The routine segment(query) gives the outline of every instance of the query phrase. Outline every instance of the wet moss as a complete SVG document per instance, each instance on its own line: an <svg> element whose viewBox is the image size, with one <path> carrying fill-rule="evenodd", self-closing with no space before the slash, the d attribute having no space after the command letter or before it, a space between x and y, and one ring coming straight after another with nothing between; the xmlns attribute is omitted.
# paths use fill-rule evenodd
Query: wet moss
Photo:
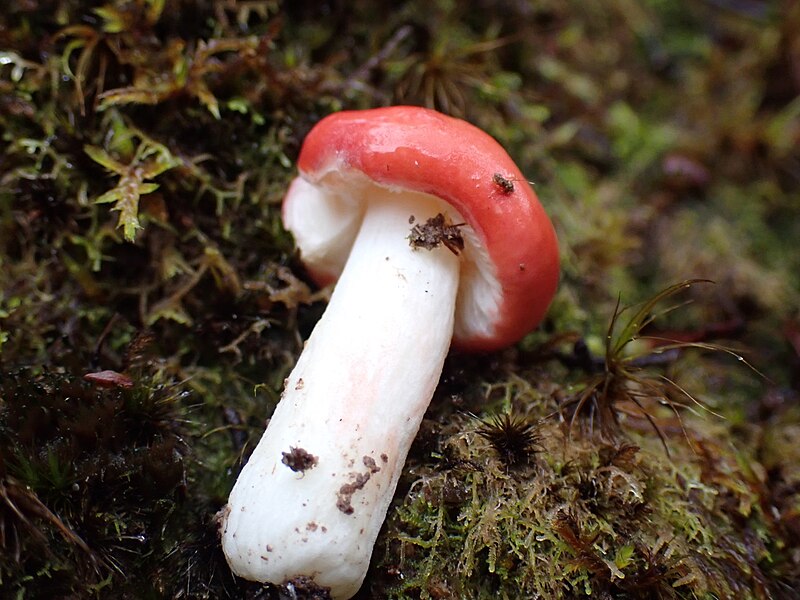
<svg viewBox="0 0 800 600"><path fill-rule="evenodd" d="M374 569L374 592L388 587L388 597L476 597L619 597L623 598L762 597L783 593L780 582L774 578L775 556L783 553L772 518L762 512L763 475L741 467L754 459L735 447L731 438L707 437L692 425L685 426L696 453L686 444L679 427L673 428L669 458L651 437L643 433L624 435L611 443L584 436L571 436L565 425L549 421L538 429L543 449L533 464L509 470L475 430L469 431L463 418L444 428L438 459L418 468L406 494L398 499L381 546L382 557Z"/></svg>
<svg viewBox="0 0 800 600"><path fill-rule="evenodd" d="M4 549L0 570L4 586L12 593L58 596L96 591L126 577L133 564L144 569L140 557L165 551L158 532L167 528L184 495L186 472L184 463L187 452L175 411L179 390L150 381L131 388L99 389L78 379L62 374L21 369L4 373L0 387L0 452L2 456L0 524Z"/></svg>
<svg viewBox="0 0 800 600"><path fill-rule="evenodd" d="M322 310L327 293L311 286L281 225L279 206L303 137L317 120L336 109L419 103L470 120L496 137L517 161L553 218L561 243L563 274L558 295L543 326L514 348L489 356L452 355L408 462L361 597L371 597L554 597L789 597L800 581L796 456L800 313L797 125L800 11L792 2L519 2L507 1L347 2L180 0L27 0L0 14L0 496L0 588L27 597L122 597L269 598L288 593L235 579L220 554L214 518L276 402L286 374ZM644 404L657 427L617 394L588 396L580 411L574 401L603 376L613 306L645 300L679 281L710 278L717 284L688 289L689 306L660 316L643 334L734 349L765 376L752 372L728 353L681 351L641 370L634 356L652 351L640 338L613 354L616 378ZM92 387L84 374L115 372L133 387ZM725 419L720 419L662 385L664 377ZM643 393L630 374L660 384ZM677 414L658 403L683 398Z"/></svg>

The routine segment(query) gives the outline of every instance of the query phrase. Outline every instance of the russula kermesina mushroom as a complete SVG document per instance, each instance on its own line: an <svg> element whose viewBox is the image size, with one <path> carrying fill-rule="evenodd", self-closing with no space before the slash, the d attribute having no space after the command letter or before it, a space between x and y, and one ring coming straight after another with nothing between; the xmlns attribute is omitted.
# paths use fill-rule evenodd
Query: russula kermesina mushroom
<svg viewBox="0 0 800 600"><path fill-rule="evenodd" d="M322 285L339 278L327 309L308 340L264 434L234 486L222 518L222 545L233 572L247 579L282 584L301 576L329 589L334 598L350 598L359 588L367 571L371 553L409 449L435 389L450 343L464 350L489 351L514 343L538 324L551 300L558 281L558 251L553 227L523 175L495 140L469 123L413 106L337 113L320 121L306 137L298 162L299 172L284 200L283 217L313 278Z"/></svg>

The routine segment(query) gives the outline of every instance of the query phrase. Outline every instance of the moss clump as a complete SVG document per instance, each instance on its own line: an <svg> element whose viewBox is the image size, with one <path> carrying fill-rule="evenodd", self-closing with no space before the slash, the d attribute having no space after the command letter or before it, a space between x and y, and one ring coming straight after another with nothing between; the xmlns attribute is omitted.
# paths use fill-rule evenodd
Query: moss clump
<svg viewBox="0 0 800 600"><path fill-rule="evenodd" d="M539 427L542 449L530 463L510 469L463 417L443 428L439 450L416 474L405 495L400 498L390 519L375 579L390 589L389 597L456 598L582 597L623 598L767 597L782 590L773 577L773 551L782 549L775 539L774 522L762 512L760 492L763 482L754 472L740 468L752 459L737 450L729 438L700 433L708 426L686 428L697 453L681 440L681 429L674 430L670 458L654 439L632 434L609 444L589 437L570 436L567 426L550 421ZM510 400L517 407L522 393L517 385Z"/></svg>
<svg viewBox="0 0 800 600"><path fill-rule="evenodd" d="M159 386L154 382L140 383L132 388L99 389L68 375L20 370L3 373L0 385L0 542L3 552L0 561L0 579L8 592L36 596L62 597L73 594L92 595L115 581L125 581L132 568L154 570L153 556L165 552L164 541L156 534L169 528L185 494L187 449L181 438L183 431L176 418L177 387Z"/></svg>

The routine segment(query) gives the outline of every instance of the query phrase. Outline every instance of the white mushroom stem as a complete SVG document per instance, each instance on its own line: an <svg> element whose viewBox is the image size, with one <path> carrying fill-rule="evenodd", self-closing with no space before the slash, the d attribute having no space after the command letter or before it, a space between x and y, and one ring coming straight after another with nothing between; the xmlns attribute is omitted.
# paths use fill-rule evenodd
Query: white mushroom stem
<svg viewBox="0 0 800 600"><path fill-rule="evenodd" d="M234 486L222 520L222 547L233 572L247 579L283 584L303 575L330 589L333 598L349 598L357 592L367 571L372 550L412 442L435 389L452 338L460 259L445 247L415 250L409 246L410 214L421 222L445 210L439 200L426 195L385 191L370 200L354 246L325 313L314 330L285 385L284 393L264 434ZM284 453L298 462L315 463L297 471L283 463Z"/></svg>

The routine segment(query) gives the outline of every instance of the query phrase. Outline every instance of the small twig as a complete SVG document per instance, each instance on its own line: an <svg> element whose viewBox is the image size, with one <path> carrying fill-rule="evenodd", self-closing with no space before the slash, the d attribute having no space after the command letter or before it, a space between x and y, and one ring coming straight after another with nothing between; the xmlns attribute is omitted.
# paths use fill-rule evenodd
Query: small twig
<svg viewBox="0 0 800 600"><path fill-rule="evenodd" d="M404 25L397 30L377 53L373 55L355 71L352 73L345 83L345 87L349 87L357 82L362 82L366 79L370 72L391 56L395 51L401 42L411 34L413 28L409 25Z"/></svg>

